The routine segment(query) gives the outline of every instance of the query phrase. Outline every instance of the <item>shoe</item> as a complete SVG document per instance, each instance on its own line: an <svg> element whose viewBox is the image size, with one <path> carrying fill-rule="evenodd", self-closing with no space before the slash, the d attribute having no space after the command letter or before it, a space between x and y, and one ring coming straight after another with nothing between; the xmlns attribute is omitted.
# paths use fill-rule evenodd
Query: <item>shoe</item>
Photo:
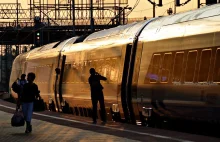
<svg viewBox="0 0 220 142"><path fill-rule="evenodd" d="M97 124L97 121L93 121L92 124Z"/></svg>
<svg viewBox="0 0 220 142"><path fill-rule="evenodd" d="M104 121L100 124L105 125L106 123L106 121Z"/></svg>
<svg viewBox="0 0 220 142"><path fill-rule="evenodd" d="M29 121L26 121L26 128L25 133L30 133L32 130L32 126Z"/></svg>
<svg viewBox="0 0 220 142"><path fill-rule="evenodd" d="M32 132L32 125L30 125L28 129L29 132Z"/></svg>
<svg viewBox="0 0 220 142"><path fill-rule="evenodd" d="M31 132L29 130L25 130L26 135L27 134Z"/></svg>

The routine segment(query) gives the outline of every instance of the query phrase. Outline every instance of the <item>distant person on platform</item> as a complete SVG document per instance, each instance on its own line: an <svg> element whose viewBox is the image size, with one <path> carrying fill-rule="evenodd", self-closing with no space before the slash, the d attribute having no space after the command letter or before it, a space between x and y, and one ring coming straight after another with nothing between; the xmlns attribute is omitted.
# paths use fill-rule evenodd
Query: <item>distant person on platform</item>
<svg viewBox="0 0 220 142"><path fill-rule="evenodd" d="M17 83L19 86L19 92L17 93L18 95L18 100L17 107L19 110L20 106L20 101L21 95L23 92L23 88L25 83L26 85L27 81L25 78L26 78L26 74L22 74L21 77L21 79L18 79Z"/></svg>
<svg viewBox="0 0 220 142"><path fill-rule="evenodd" d="M25 78L26 78L26 74L22 74L21 77L22 78L18 80L18 85L20 86L21 90L20 94L21 93L22 93L24 85L25 83L26 85L27 81Z"/></svg>
<svg viewBox="0 0 220 142"><path fill-rule="evenodd" d="M106 82L107 78L102 76L96 72L94 68L91 68L90 70L90 74L91 74L88 80L90 85L91 93L91 97L93 108L93 115L92 113L93 120L93 124L96 124L97 122L96 117L97 119L97 106L98 100L100 105L101 111L101 118L104 124L106 123L106 113L104 101L103 88L103 87L100 82L100 80L105 80Z"/></svg>
<svg viewBox="0 0 220 142"><path fill-rule="evenodd" d="M32 127L31 122L33 111L33 106L35 98L39 97L39 95L38 86L34 83L33 82L35 78L35 74L31 72L30 74L29 72L27 77L28 83L24 84L23 88L23 92L21 96L22 108L22 112L23 110L24 117L26 124L26 128L25 133L30 133L32 131Z"/></svg>

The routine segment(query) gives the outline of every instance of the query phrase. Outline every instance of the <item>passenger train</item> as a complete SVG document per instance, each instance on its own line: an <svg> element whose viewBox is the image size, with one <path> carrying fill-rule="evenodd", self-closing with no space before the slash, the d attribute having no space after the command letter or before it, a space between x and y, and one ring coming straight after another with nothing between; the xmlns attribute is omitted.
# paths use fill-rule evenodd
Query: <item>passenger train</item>
<svg viewBox="0 0 220 142"><path fill-rule="evenodd" d="M168 16L153 18L149 20L134 23L100 31L83 37L73 37L64 41L56 42L31 50L16 57L13 63L10 79L10 86L23 73L35 72L36 76L35 82L38 86L44 101L49 108L54 103L54 111L62 111L63 108L78 115L86 116L90 116L92 104L91 105L90 88L88 81L90 68L95 68L98 73L107 77L107 81L102 83L104 87L104 97L108 118L112 119L124 120L131 123L144 122L155 117L181 118L184 119L196 119L219 122L220 118L220 13L220 3L195 10ZM16 98L17 94L11 90L12 96Z"/></svg>

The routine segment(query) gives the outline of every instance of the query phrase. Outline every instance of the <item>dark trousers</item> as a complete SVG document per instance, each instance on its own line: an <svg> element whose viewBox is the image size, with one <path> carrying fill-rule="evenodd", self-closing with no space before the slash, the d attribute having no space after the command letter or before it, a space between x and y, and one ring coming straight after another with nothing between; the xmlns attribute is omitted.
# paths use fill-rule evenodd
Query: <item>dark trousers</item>
<svg viewBox="0 0 220 142"><path fill-rule="evenodd" d="M17 103L16 101L16 106L17 108L15 109L20 109L21 103L21 96L22 95L18 94Z"/></svg>
<svg viewBox="0 0 220 142"><path fill-rule="evenodd" d="M93 92L92 95L92 99L93 111L92 115L93 119L93 122L96 122L97 114L97 105L98 101L99 101L101 112L101 119L102 121L106 121L106 112L105 108L104 99L103 92L101 91L99 92Z"/></svg>

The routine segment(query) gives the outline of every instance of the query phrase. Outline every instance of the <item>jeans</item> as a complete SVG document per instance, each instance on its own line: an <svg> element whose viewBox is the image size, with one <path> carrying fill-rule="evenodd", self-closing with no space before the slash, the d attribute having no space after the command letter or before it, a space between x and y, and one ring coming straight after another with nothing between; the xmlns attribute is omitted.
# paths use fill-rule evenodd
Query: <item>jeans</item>
<svg viewBox="0 0 220 142"><path fill-rule="evenodd" d="M31 122L33 111L33 102L29 102L27 103L22 103L22 109L25 121Z"/></svg>

